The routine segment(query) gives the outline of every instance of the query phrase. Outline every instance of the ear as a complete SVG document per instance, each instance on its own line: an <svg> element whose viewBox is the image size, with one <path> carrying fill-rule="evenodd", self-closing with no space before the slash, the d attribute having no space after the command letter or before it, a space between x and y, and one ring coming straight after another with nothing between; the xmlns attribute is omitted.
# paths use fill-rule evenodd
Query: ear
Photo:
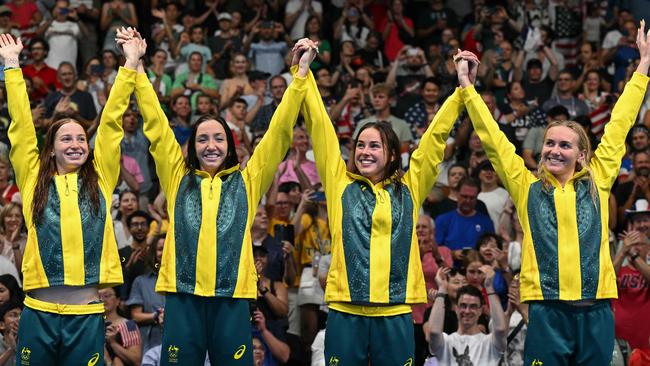
<svg viewBox="0 0 650 366"><path fill-rule="evenodd" d="M586 160L587 154L586 150L581 150L578 156L578 162L581 162L586 165Z"/></svg>

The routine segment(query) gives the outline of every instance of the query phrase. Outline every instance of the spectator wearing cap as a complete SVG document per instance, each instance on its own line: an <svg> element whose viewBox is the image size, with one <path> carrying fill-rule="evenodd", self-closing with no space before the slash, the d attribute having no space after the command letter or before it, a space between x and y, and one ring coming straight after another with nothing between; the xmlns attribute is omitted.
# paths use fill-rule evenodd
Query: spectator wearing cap
<svg viewBox="0 0 650 366"><path fill-rule="evenodd" d="M499 226L499 219L506 203L509 198L508 192L503 188L498 185L499 181L495 171L490 162L487 160L477 166L478 177L480 184L480 192L477 197L480 200L487 206L489 216L493 223L495 228Z"/></svg>
<svg viewBox="0 0 650 366"><path fill-rule="evenodd" d="M210 66L216 78L222 80L228 77L228 66L231 60L231 56L233 52L241 52L243 49L243 41L242 37L232 26L232 15L226 12L218 13L217 19L218 21L218 27L213 36L208 38L208 46L212 53Z"/></svg>
<svg viewBox="0 0 650 366"><path fill-rule="evenodd" d="M284 57L288 50L288 42L291 39L281 39L285 34L284 27L280 23L268 21L264 21L254 26L249 37L246 40L244 44L244 52L248 52L249 57L253 60L253 66L256 70L268 73L274 75L281 73L284 68ZM252 42L258 36L258 41Z"/></svg>
<svg viewBox="0 0 650 366"><path fill-rule="evenodd" d="M291 40L296 40L304 36L305 32L305 27L307 19L312 15L315 15L322 19L323 11L323 7L320 1L314 0L290 0L286 3L285 10L284 26L289 30L289 36Z"/></svg>
<svg viewBox="0 0 650 366"><path fill-rule="evenodd" d="M650 336L650 285L650 240L650 211L647 199L643 198L635 200L633 207L625 212L630 224L630 230L623 232L618 250L613 260L617 274L618 292L618 299L613 299L616 337L627 340L632 348L639 348L648 349Z"/></svg>
<svg viewBox="0 0 650 366"><path fill-rule="evenodd" d="M365 47L368 36L373 25L372 19L365 14L356 6L347 4L343 10L340 17L334 25L334 39L342 42L345 41L353 41L355 48L360 49Z"/></svg>
<svg viewBox="0 0 650 366"><path fill-rule="evenodd" d="M205 46L205 39L203 27L199 25L193 25L188 32L181 33L179 42L177 46L177 53L181 58L183 60L187 60L191 54L198 52L202 57L202 66L201 71L206 72L206 66L212 57L212 53L209 47ZM185 62L176 69L176 76L186 71L188 66Z"/></svg>
<svg viewBox="0 0 650 366"><path fill-rule="evenodd" d="M43 100L51 91L60 87L57 77L57 73L56 68L49 67L45 60L49 51L49 43L41 38L33 38L29 44L29 48L31 63L23 67L23 71L24 75L30 77L33 83L33 90L30 96L31 100L38 101Z"/></svg>
<svg viewBox="0 0 650 366"><path fill-rule="evenodd" d="M2 335L2 340L0 340L0 366L12 366L16 364L15 359L19 323L23 306L22 302L10 301L0 306L0 332Z"/></svg>
<svg viewBox="0 0 650 366"><path fill-rule="evenodd" d="M70 9L68 0L57 0L52 11L52 19L46 21L47 26L44 36L50 45L50 50L45 61L47 65L55 69L63 62L68 62L74 65L76 64L78 50L77 41L80 36L80 29L78 23L78 17L74 9ZM111 34L111 43L115 44L114 38Z"/></svg>
<svg viewBox="0 0 650 366"><path fill-rule="evenodd" d="M172 88L171 97L174 98L183 95L190 97L192 111L196 110L196 99L199 94L205 94L215 98L219 97L216 81L209 74L202 72L203 58L201 52L195 51L189 54L187 63L188 71L177 75Z"/></svg>
<svg viewBox="0 0 650 366"><path fill-rule="evenodd" d="M535 101L538 106L542 106L550 97L552 93L557 75L557 71L552 71L557 68L557 64L550 66L553 68L547 77L542 78L542 63L537 59L531 59L526 64L526 74L522 82L523 87L527 98Z"/></svg>
<svg viewBox="0 0 650 366"><path fill-rule="evenodd" d="M439 216L435 219L436 235L436 242L440 245L448 247L454 254L455 260L460 257L462 249L473 248L479 237L483 234L487 232L493 233L495 231L492 221L488 215L481 213L476 210L477 198L480 188L479 184L471 179L465 178L459 185L457 208Z"/></svg>
<svg viewBox="0 0 650 366"><path fill-rule="evenodd" d="M573 91L575 87L575 81L573 75L568 70L564 70L559 73L557 80L556 95L548 100L543 105L543 109L547 112L552 108L558 105L564 106L569 111L569 120L574 120L579 116L585 116L589 114L589 108L585 103L585 102L574 96Z"/></svg>
<svg viewBox="0 0 650 366"><path fill-rule="evenodd" d="M260 106L260 97L256 102L254 108L258 108L251 122L250 128L253 133L260 133L267 130L272 116L281 101L284 94L287 88L287 81L280 75L275 75L270 80L270 85L272 101L266 105ZM254 109L250 110L254 112Z"/></svg>

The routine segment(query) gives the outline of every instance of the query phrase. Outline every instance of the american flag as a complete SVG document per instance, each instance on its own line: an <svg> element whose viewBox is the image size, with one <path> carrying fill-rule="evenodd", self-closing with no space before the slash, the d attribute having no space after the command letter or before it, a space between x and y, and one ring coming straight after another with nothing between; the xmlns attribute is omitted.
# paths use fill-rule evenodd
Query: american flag
<svg viewBox="0 0 650 366"><path fill-rule="evenodd" d="M118 331L121 337L122 341L122 347L128 348L135 345L139 345L141 343L141 339L140 332L136 324L133 320L128 320L121 322L118 326Z"/></svg>
<svg viewBox="0 0 650 366"><path fill-rule="evenodd" d="M571 66L575 64L577 60L578 49L580 32L582 28L580 16L577 9L573 9L563 6L557 6L555 9L555 23L554 21L556 35L555 44L556 50L564 56L565 66Z"/></svg>
<svg viewBox="0 0 650 366"><path fill-rule="evenodd" d="M607 103L603 103L589 114L589 117L591 121L591 131L599 140L602 136L604 131L605 124L610 120L611 116L611 106Z"/></svg>

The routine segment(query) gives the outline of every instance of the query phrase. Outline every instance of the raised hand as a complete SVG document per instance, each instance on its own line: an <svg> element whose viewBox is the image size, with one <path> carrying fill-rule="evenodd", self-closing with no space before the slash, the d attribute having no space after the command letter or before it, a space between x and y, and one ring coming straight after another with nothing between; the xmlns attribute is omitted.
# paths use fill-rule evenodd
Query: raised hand
<svg viewBox="0 0 650 366"><path fill-rule="evenodd" d="M303 38L298 41L294 46L292 50L293 54L292 61L292 66L298 64L299 68L297 75L301 77L305 77L309 70L309 66L316 56L318 52L318 45L314 42L307 38Z"/></svg>
<svg viewBox="0 0 650 366"><path fill-rule="evenodd" d="M476 55L469 51L465 51L459 50L457 54L453 56L456 68L458 79L461 86L464 87L475 84L478 67L480 63Z"/></svg>
<svg viewBox="0 0 650 366"><path fill-rule="evenodd" d="M12 35L8 34L0 34L0 56L4 60L5 66L12 67L19 67L19 56L23 48L22 42L20 38L14 39Z"/></svg>
<svg viewBox="0 0 650 366"><path fill-rule="evenodd" d="M495 275L495 272L492 266L488 265L484 265L479 268L479 270L485 274L485 279L484 284L484 288L493 290L493 283Z"/></svg>
<svg viewBox="0 0 650 366"><path fill-rule="evenodd" d="M125 67L135 69L138 65L140 58L145 55L147 46L145 40L140 35L135 28L130 27L128 28L121 27L116 32L116 42L120 50L126 58Z"/></svg>
<svg viewBox="0 0 650 366"><path fill-rule="evenodd" d="M636 71L647 75L650 64L650 29L646 34L645 25L645 20L641 20L640 27L638 30L636 43L640 54L640 61Z"/></svg>
<svg viewBox="0 0 650 366"><path fill-rule="evenodd" d="M437 272L436 275L435 280L439 291L446 292L448 287L448 275L450 271L450 268L446 267L440 267Z"/></svg>

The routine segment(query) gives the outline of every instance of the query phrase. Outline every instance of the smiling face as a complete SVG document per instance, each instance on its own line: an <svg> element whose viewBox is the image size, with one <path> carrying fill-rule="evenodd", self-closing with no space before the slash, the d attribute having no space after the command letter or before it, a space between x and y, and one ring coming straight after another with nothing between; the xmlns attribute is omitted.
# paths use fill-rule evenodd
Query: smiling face
<svg viewBox="0 0 650 366"><path fill-rule="evenodd" d="M201 169L213 175L222 168L224 162L228 152L228 144L225 130L221 123L214 120L207 120L199 125L197 129L195 144L195 150Z"/></svg>
<svg viewBox="0 0 650 366"><path fill-rule="evenodd" d="M71 121L62 125L55 134L54 145L52 153L55 157L55 161L58 173L62 175L67 173L76 172L87 160L89 152L89 148L85 131L80 124Z"/></svg>
<svg viewBox="0 0 650 366"><path fill-rule="evenodd" d="M459 323L463 329L468 329L476 325L480 316L482 309L480 298L468 294L464 294L459 298L458 303L457 314Z"/></svg>
<svg viewBox="0 0 650 366"><path fill-rule="evenodd" d="M541 153L543 166L557 179L562 183L567 181L574 173L578 162L586 158L586 151L581 151L579 147L579 136L573 129L560 125L549 128L546 133Z"/></svg>
<svg viewBox="0 0 650 366"><path fill-rule="evenodd" d="M4 217L4 222L2 223L4 227L4 231L6 235L10 234L21 228L23 224L23 217L21 209L19 206L12 206L9 210Z"/></svg>
<svg viewBox="0 0 650 366"><path fill-rule="evenodd" d="M371 127L363 130L359 135L357 143L355 147L355 165L361 175L369 179L374 183L379 182L384 174L388 159L388 152L382 139L381 133L376 129Z"/></svg>

